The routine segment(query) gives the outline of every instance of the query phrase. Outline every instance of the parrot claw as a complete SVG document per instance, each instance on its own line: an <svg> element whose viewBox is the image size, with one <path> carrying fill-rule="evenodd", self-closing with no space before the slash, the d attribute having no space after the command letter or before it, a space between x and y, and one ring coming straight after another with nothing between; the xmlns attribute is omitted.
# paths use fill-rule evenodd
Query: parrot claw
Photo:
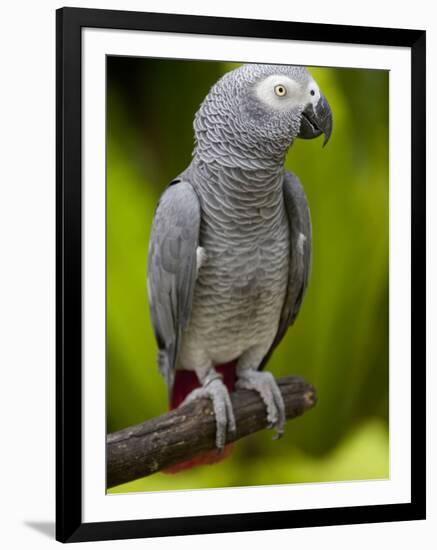
<svg viewBox="0 0 437 550"><path fill-rule="evenodd" d="M268 429L276 428L276 433L273 439L275 440L279 439L283 436L286 418L285 411L285 407L281 392L273 376L270 372L262 372L252 369L243 369L239 371L239 377L235 388L242 389L254 390L258 392L266 405L267 415Z"/></svg>
<svg viewBox="0 0 437 550"><path fill-rule="evenodd" d="M226 433L236 433L236 422L229 393L221 378L217 377L206 383L203 387L193 390L185 399L181 404L181 406L194 400L200 398L209 398L212 402L214 414L216 422L216 446L219 451L223 452L226 441Z"/></svg>

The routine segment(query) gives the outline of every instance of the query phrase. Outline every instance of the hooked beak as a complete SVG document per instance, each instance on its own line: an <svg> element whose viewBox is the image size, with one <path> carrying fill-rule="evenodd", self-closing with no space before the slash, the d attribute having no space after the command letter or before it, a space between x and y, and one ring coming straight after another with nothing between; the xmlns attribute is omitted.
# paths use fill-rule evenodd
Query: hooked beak
<svg viewBox="0 0 437 550"><path fill-rule="evenodd" d="M302 112L301 125L298 137L304 139L312 139L324 134L324 139L323 146L325 146L331 136L332 130L332 111L325 97L321 94L320 98L315 107L311 104Z"/></svg>

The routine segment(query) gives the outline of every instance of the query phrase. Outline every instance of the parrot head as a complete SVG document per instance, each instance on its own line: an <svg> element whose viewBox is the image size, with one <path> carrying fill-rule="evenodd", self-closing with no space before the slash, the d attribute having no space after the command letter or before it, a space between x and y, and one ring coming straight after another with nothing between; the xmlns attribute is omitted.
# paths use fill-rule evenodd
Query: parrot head
<svg viewBox="0 0 437 550"><path fill-rule="evenodd" d="M194 126L198 151L205 151L205 147L222 155L225 151L231 155L241 155L250 157L283 158L288 149L296 138L311 139L324 134L324 146L329 139L332 131L332 113L329 105L314 79L306 68L299 66L252 64L247 64L225 74L211 89L196 115ZM220 147L220 143L228 146Z"/></svg>

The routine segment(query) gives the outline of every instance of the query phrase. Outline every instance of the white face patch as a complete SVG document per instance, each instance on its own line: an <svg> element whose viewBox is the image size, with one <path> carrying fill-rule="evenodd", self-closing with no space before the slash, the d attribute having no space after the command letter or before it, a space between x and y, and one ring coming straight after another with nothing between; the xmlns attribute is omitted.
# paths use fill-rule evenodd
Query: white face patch
<svg viewBox="0 0 437 550"><path fill-rule="evenodd" d="M316 83L311 79L307 85L303 85L285 75L279 74L275 75L271 75L260 81L256 86L256 94L259 100L270 107L279 111L288 111L300 105L304 107L310 103L315 105L320 98L320 92Z"/></svg>
<svg viewBox="0 0 437 550"><path fill-rule="evenodd" d="M307 94L310 98L310 102L315 106L318 102L320 99L321 95L320 90L318 86L315 81L311 79L307 86Z"/></svg>

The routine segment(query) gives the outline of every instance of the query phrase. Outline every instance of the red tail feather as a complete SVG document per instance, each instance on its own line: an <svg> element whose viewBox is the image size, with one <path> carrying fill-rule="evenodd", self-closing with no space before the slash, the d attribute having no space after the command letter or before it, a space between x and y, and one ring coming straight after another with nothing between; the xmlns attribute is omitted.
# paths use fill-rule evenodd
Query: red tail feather
<svg viewBox="0 0 437 550"><path fill-rule="evenodd" d="M176 370L174 383L170 403L170 409L177 408L189 393L201 385L194 371L186 370ZM193 467L197 465L213 464L221 461L228 457L233 447L233 443L225 446L223 453L216 450L208 451L196 456L191 459L165 469L163 473L176 473ZM216 366L215 370L223 376L223 381L229 392L234 391L236 378L236 369L237 361L233 361L228 363Z"/></svg>

